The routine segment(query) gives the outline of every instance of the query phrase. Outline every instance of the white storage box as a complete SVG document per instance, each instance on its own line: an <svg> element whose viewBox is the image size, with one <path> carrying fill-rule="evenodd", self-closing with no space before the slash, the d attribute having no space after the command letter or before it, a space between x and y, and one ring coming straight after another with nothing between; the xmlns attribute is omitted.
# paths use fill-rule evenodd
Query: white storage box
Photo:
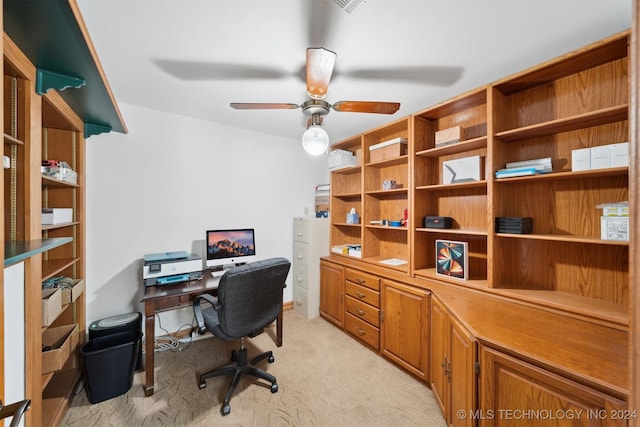
<svg viewBox="0 0 640 427"><path fill-rule="evenodd" d="M572 171L576 171L591 170L591 148L584 148L582 149L578 149L572 150Z"/></svg>
<svg viewBox="0 0 640 427"><path fill-rule="evenodd" d="M330 152L328 158L328 165L330 171L341 169L358 165L358 160L354 153L345 150L341 150L337 149Z"/></svg>
<svg viewBox="0 0 640 427"><path fill-rule="evenodd" d="M622 143L612 144L612 148L611 167L625 167L629 166L629 142L624 142Z"/></svg>
<svg viewBox="0 0 640 427"><path fill-rule="evenodd" d="M42 208L42 225L52 225L71 222L73 221L73 208Z"/></svg>

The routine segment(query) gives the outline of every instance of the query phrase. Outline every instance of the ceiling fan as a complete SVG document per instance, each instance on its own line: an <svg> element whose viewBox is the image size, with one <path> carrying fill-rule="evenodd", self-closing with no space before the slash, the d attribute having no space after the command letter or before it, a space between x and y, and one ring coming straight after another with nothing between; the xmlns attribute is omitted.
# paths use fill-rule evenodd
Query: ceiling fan
<svg viewBox="0 0 640 427"><path fill-rule="evenodd" d="M400 107L400 103L394 102L359 101L341 101L331 104L324 100L333 71L337 54L321 47L319 48L307 48L306 53L306 77L307 93L310 99L299 105L292 103L229 103L233 109L294 109L301 108L304 114L309 117L307 129L302 136L302 144L306 152L313 155L319 155L327 151L329 139L327 132L321 126L323 117L329 113L331 109L338 112L351 112L385 114L394 114Z"/></svg>

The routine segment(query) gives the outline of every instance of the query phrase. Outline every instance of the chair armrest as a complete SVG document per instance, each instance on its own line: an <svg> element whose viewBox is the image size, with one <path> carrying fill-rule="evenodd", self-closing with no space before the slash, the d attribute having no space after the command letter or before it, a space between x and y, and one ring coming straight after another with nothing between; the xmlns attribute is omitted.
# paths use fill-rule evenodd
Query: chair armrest
<svg viewBox="0 0 640 427"><path fill-rule="evenodd" d="M25 411L27 411L30 407L31 402L29 398L3 407L0 400L0 420L9 417L13 417L10 424L10 427L18 426Z"/></svg>
<svg viewBox="0 0 640 427"><path fill-rule="evenodd" d="M201 302L203 300L209 304L217 311L220 306L217 298L212 296L208 294L203 294L196 297L193 302L194 315L196 320L197 326L200 333L204 333L207 331L202 313Z"/></svg>

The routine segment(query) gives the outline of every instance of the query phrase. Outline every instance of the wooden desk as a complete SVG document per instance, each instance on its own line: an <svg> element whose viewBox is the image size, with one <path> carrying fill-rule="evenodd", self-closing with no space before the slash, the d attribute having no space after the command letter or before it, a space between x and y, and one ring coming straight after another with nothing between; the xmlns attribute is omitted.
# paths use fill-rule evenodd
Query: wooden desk
<svg viewBox="0 0 640 427"><path fill-rule="evenodd" d="M145 307L145 371L146 377L144 389L146 397L153 395L154 387L155 313L163 311L175 309L192 305L194 299L199 295L207 293L216 296L220 277L214 278L208 270L203 272L205 276L200 280L170 285L145 287L143 302ZM282 344L282 309L277 317L276 332L276 344L279 348Z"/></svg>

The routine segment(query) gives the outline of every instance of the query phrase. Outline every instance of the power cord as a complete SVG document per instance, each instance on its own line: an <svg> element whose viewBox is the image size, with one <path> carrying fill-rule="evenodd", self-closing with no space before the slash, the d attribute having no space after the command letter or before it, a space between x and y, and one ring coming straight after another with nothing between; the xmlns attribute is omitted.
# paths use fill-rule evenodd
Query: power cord
<svg viewBox="0 0 640 427"><path fill-rule="evenodd" d="M177 333L185 328L189 328L189 339L185 347L180 347L181 341L176 337L171 335L167 330L162 327L161 320L159 313L155 313L158 320L158 327L167 335L160 337L156 337L154 341L155 350L160 352L170 350L175 352L184 350L190 346L193 340L192 339L191 332L193 328L195 320L195 317L192 318L192 322L189 324L185 324L179 327Z"/></svg>

